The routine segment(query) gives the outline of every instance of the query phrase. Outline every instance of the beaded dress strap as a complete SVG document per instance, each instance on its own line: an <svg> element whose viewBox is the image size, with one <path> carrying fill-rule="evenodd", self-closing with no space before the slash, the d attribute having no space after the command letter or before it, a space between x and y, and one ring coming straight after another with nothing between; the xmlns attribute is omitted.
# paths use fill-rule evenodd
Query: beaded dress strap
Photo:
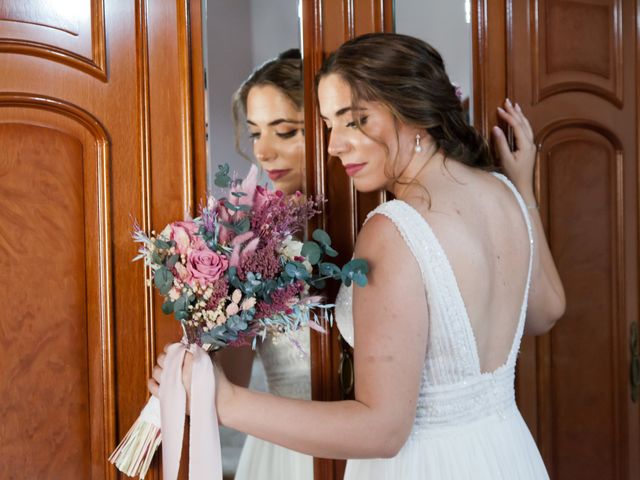
<svg viewBox="0 0 640 480"><path fill-rule="evenodd" d="M523 302L521 306L520 315L517 329L508 360L508 365L515 364L517 354L521 339L523 334L531 280L533 266L534 252L534 244L533 229L530 217L525 203L521 195L511 181L505 176L496 172L491 173L511 189L522 211L527 228L530 249L528 270Z"/></svg>

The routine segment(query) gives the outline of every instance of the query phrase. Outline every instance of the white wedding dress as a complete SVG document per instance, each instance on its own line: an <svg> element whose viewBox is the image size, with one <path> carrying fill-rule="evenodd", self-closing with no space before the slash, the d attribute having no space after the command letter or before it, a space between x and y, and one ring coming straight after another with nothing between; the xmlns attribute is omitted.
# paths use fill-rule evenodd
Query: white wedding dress
<svg viewBox="0 0 640 480"><path fill-rule="evenodd" d="M264 342L258 342L257 349L265 370L269 392L277 396L311 400L310 367L310 343L309 328L304 328L292 335L306 355L287 338L275 338L268 335ZM240 457L234 480L313 480L313 457L265 441L252 436L247 436Z"/></svg>
<svg viewBox="0 0 640 480"><path fill-rule="evenodd" d="M526 207L515 187L502 175L494 174L512 189L523 211L528 228L531 252L525 292L515 336L506 362L493 372L481 373L479 357L471 324L452 269L443 249L423 216L405 202L394 200L381 205L368 216L379 214L388 217L393 222L412 252L420 268L427 296L430 315L429 320L428 343L414 424L409 439L396 456L388 459L362 459L348 460L344 480L351 480L534 480L549 478L537 447L515 403L514 378L516 359L524 327L533 256L532 229ZM343 336L353 347L352 289L342 286L336 301L336 321Z"/></svg>

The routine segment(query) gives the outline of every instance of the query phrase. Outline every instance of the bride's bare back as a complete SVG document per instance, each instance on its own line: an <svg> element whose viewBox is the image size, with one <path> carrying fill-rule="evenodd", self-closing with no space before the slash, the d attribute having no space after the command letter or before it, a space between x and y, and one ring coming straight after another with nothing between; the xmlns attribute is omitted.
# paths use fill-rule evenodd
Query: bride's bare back
<svg viewBox="0 0 640 480"><path fill-rule="evenodd" d="M404 199L420 212L430 225L441 245L453 270L475 336L482 372L493 371L505 363L514 338L523 300L530 255L530 243L523 211L511 189L496 177L480 170L472 169L454 161L446 162L447 167L432 171L427 188L431 197L431 208L414 194Z"/></svg>

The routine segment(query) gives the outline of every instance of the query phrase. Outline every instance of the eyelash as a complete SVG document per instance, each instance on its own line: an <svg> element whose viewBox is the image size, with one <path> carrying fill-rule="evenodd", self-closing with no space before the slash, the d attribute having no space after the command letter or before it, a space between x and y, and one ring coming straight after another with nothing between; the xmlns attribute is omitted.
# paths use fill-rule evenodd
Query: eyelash
<svg viewBox="0 0 640 480"><path fill-rule="evenodd" d="M276 133L277 136L281 138L286 139L292 138L297 134L298 130L299 129L294 129L287 132L280 133Z"/></svg>
<svg viewBox="0 0 640 480"><path fill-rule="evenodd" d="M287 132L279 133L275 132L277 136L283 139L289 139L295 137L299 129L294 129ZM257 133L250 133L249 136L250 139L255 141L256 140L260 137L260 133L256 132Z"/></svg>
<svg viewBox="0 0 640 480"><path fill-rule="evenodd" d="M369 116L362 116L364 117L360 118L360 125L362 126L366 124L368 117ZM350 122L346 125L346 126L350 128L357 128L356 122L354 121Z"/></svg>

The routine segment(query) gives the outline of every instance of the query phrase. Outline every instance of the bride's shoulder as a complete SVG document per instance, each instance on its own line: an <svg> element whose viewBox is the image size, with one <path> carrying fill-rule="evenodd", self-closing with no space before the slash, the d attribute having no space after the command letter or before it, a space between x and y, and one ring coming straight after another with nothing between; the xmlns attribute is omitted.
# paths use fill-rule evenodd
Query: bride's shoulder
<svg viewBox="0 0 640 480"><path fill-rule="evenodd" d="M380 205L369 214L357 236L354 255L357 257L369 256L380 257L378 256L392 257L396 251L402 248L403 241L402 234L399 228L398 221L399 210L404 207L396 200L391 200Z"/></svg>

